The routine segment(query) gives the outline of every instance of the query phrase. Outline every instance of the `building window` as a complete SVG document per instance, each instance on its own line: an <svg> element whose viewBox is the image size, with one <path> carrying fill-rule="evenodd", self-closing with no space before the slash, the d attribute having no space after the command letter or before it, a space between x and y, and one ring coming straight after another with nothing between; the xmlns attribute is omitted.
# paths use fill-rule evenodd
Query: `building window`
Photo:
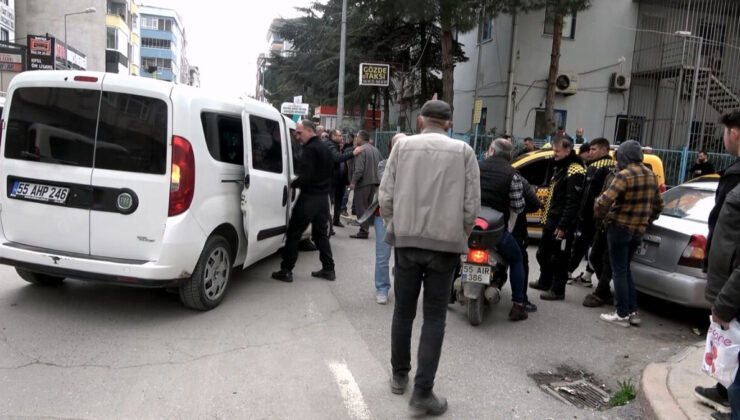
<svg viewBox="0 0 740 420"><path fill-rule="evenodd" d="M112 27L107 27L107 49L117 49L117 33L116 28Z"/></svg>
<svg viewBox="0 0 740 420"><path fill-rule="evenodd" d="M5 42L9 41L9 31L5 29L0 29L0 41L4 41Z"/></svg>
<svg viewBox="0 0 740 420"><path fill-rule="evenodd" d="M563 16L563 23L562 34L563 38L570 39L575 39L576 17L576 13L571 14ZM546 9L545 13L544 34L552 36L554 32L554 16L551 15L549 9Z"/></svg>
<svg viewBox="0 0 740 420"><path fill-rule="evenodd" d="M555 129L549 130L546 123L545 112L545 108L538 108L536 111L534 132L533 137L536 139L544 139L555 133ZM567 111L555 109L553 115L555 127L566 127L567 117Z"/></svg>
<svg viewBox="0 0 740 420"><path fill-rule="evenodd" d="M142 16L141 21L141 27L142 29L146 29L157 30L158 28L158 19L153 17Z"/></svg>
<svg viewBox="0 0 740 420"><path fill-rule="evenodd" d="M486 17L482 23L479 27L478 42L480 43L488 41L492 39L493 20L489 17Z"/></svg>
<svg viewBox="0 0 740 420"><path fill-rule="evenodd" d="M172 70L172 59L159 58L147 57L142 59L142 68L145 70L150 72L150 69L154 67L158 70Z"/></svg>
<svg viewBox="0 0 740 420"><path fill-rule="evenodd" d="M154 38L142 38L141 43L142 47L150 48L165 49L170 49L172 43L170 40L166 40Z"/></svg>

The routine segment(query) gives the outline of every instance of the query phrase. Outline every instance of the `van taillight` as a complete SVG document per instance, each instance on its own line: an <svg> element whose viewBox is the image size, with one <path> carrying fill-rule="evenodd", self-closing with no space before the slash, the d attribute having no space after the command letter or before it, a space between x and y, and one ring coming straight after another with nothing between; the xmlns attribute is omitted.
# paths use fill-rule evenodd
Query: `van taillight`
<svg viewBox="0 0 740 420"><path fill-rule="evenodd" d="M701 268L705 256L707 241L705 236L696 234L691 236L688 246L684 250L678 263L679 265L696 268Z"/></svg>
<svg viewBox="0 0 740 420"><path fill-rule="evenodd" d="M194 195L195 177L195 166L193 149L190 143L185 139L178 136L174 136L172 150L171 184L170 185L169 216L174 216L180 214L189 209Z"/></svg>

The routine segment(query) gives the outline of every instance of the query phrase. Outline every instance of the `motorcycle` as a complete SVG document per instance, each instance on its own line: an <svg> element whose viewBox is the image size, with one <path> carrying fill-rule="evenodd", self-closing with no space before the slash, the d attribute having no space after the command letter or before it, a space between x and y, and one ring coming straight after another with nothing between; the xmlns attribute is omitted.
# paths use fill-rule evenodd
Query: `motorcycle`
<svg viewBox="0 0 740 420"><path fill-rule="evenodd" d="M507 263L496 251L496 246L506 228L504 216L501 212L487 207L482 207L477 217L475 226L468 239L469 252L465 255L462 254L450 299L451 303L455 301L466 307L468 320L471 325L476 326L482 322L484 313L488 305L497 303L501 300L500 292L506 281Z"/></svg>

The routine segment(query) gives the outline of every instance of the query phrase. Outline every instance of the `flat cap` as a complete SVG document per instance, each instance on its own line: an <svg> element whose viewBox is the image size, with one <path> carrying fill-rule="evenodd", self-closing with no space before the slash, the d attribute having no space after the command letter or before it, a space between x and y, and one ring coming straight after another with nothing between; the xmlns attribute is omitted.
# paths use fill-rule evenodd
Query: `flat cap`
<svg viewBox="0 0 740 420"><path fill-rule="evenodd" d="M429 100L422 106L421 113L422 116L447 121L451 120L451 109L448 103L440 100Z"/></svg>

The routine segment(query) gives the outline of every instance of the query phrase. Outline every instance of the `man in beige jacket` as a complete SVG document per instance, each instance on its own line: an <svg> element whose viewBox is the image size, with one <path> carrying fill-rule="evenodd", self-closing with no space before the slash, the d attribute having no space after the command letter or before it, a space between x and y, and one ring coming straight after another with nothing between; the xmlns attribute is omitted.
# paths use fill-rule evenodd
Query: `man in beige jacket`
<svg viewBox="0 0 740 420"><path fill-rule="evenodd" d="M418 364L410 407L412 414L441 414L447 410L447 399L438 397L432 392L443 341L448 300L455 269L461 253L467 253L467 239L472 230L480 205L479 167L473 150L466 143L449 138L446 133L450 126L451 107L443 101L433 100L424 104L417 122L423 133L398 140L389 157L379 192L380 213L388 228L384 240L395 248L395 305L392 326L392 368L391 391L399 395L405 392L411 365L410 349L412 326L422 285L424 289L424 319L418 352Z"/></svg>

